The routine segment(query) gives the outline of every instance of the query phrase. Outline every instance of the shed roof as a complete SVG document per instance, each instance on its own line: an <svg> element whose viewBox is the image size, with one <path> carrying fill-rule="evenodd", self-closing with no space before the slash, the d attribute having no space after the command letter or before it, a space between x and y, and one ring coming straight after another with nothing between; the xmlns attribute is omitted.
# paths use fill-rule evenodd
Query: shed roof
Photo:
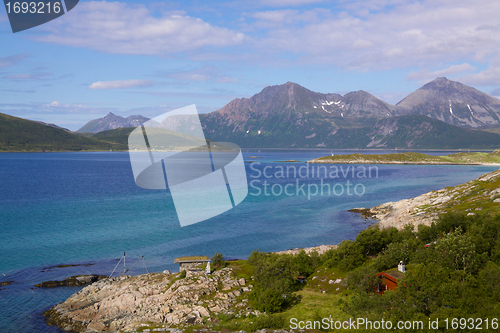
<svg viewBox="0 0 500 333"><path fill-rule="evenodd" d="M181 256L183 257L179 257L174 260L174 263L180 263L199 262L206 262L210 261L209 257L207 256Z"/></svg>

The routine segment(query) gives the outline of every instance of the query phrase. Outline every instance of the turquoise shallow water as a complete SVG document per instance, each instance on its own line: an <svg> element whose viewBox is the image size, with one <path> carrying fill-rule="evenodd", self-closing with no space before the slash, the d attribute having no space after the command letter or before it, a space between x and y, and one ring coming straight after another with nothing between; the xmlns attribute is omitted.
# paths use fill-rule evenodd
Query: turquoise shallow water
<svg viewBox="0 0 500 333"><path fill-rule="evenodd" d="M144 254L146 267L139 263L130 273L139 274L148 271L176 270L173 260L176 256L202 254L211 255L219 251L232 258L245 258L254 250L273 251L324 244L335 244L344 239L352 239L370 223L347 211L354 207L368 207L385 202L412 197L428 191L459 184L497 168L481 166L407 166L385 165L378 166L378 176L372 170L372 178L359 177L360 165L352 175L352 166L337 166L338 178L329 170L327 177L312 174L312 164L275 162L293 159L302 162L331 153L329 151L253 151L244 153L245 160L256 162L246 164L248 182L253 182L246 199L234 209L205 221L181 228L177 219L172 199L168 191L145 190L135 186L127 153L0 153L0 281L16 281L0 290L0 332L60 332L57 328L46 326L40 313L76 292L79 288L35 289L32 285L46 280L61 279L71 275L95 273L110 274L122 254L126 251L128 267ZM312 195L315 188L321 185L321 179L338 193L344 188L343 195ZM292 170L302 168L302 176L309 165L308 177L294 176ZM92 264L62 268L48 268L59 264ZM280 177L279 170L291 170L288 176ZM289 195L278 193L287 186ZM351 196L347 192L347 181L351 186ZM359 194L364 188L362 196L354 193L355 184ZM250 155L262 158L249 160Z"/></svg>

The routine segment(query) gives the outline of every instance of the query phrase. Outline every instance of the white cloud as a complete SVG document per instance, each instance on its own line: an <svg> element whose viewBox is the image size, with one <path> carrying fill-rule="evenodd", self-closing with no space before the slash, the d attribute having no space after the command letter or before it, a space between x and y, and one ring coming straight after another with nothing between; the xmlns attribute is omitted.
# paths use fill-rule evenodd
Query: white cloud
<svg viewBox="0 0 500 333"><path fill-rule="evenodd" d="M434 79L437 77L444 77L466 72L470 72L476 70L476 68L468 63L465 63L457 65L452 65L447 68L430 72L427 70L423 69L415 72L415 71L410 72L407 76L407 80L417 80L421 83L425 83Z"/></svg>
<svg viewBox="0 0 500 333"><path fill-rule="evenodd" d="M460 79L460 81L470 85L483 86L500 86L500 67L493 66L485 70L478 73L474 73L462 76Z"/></svg>
<svg viewBox="0 0 500 333"><path fill-rule="evenodd" d="M221 83L235 82L237 80L226 77L223 76L223 72L220 68L213 66L206 66L201 68L192 70L178 72L172 73L159 73L160 76L162 76L179 80L192 81L200 82L207 81L215 81Z"/></svg>
<svg viewBox="0 0 500 333"><path fill-rule="evenodd" d="M22 60L27 57L27 54L25 53L21 54L20 54L4 57L0 57L0 68L14 65L18 63Z"/></svg>
<svg viewBox="0 0 500 333"><path fill-rule="evenodd" d="M0 22L6 22L8 21L8 17L6 12L2 11L0 11Z"/></svg>
<svg viewBox="0 0 500 333"><path fill-rule="evenodd" d="M222 77L216 80L218 81L216 82L221 83L233 83L238 81L237 79L233 78L226 77Z"/></svg>
<svg viewBox="0 0 500 333"><path fill-rule="evenodd" d="M205 47L224 47L238 44L243 41L244 35L225 28L215 27L197 18L179 15L165 15L160 17L154 16L144 5L133 5L117 2L80 2L77 10L55 20L45 26L51 33L47 35L30 37L39 41L93 49L110 53L152 55L162 55L199 49Z"/></svg>
<svg viewBox="0 0 500 333"><path fill-rule="evenodd" d="M156 83L152 81L148 80L123 80L119 81L99 81L91 84L88 88L89 89L103 90L108 89L120 89L136 87L145 87L155 85Z"/></svg>
<svg viewBox="0 0 500 333"><path fill-rule="evenodd" d="M261 5L272 7L281 7L298 6L324 2L323 1L323 0L262 0L260 1Z"/></svg>
<svg viewBox="0 0 500 333"><path fill-rule="evenodd" d="M265 21L270 21L274 22L285 23L286 21L291 22L290 18L298 14L299 12L300 11L287 9L288 10L278 10L259 12L253 14L252 16L257 19L259 19Z"/></svg>
<svg viewBox="0 0 500 333"><path fill-rule="evenodd" d="M52 73L42 72L36 70L32 73L7 75L1 78L14 81L25 81L30 80L41 81L45 81L52 77L53 75Z"/></svg>
<svg viewBox="0 0 500 333"><path fill-rule="evenodd" d="M187 74L179 75L178 74L177 78L190 81L196 81L200 82L209 80L211 78L209 75L190 73L192 74L185 73Z"/></svg>
<svg viewBox="0 0 500 333"><path fill-rule="evenodd" d="M288 25L307 23L309 24L320 21L324 18L325 14L328 18L330 15L330 11L321 8L311 9L312 10L301 11L294 9L283 9L257 12L246 15L257 20L254 24L255 27L259 29L276 28Z"/></svg>
<svg viewBox="0 0 500 333"><path fill-rule="evenodd" d="M115 108L103 107L79 104L65 104L55 101L50 103L0 103L0 112L22 118L32 120L37 120L58 125L72 130L76 130L81 127L90 120L98 118L110 112L119 113L120 111Z"/></svg>
<svg viewBox="0 0 500 333"><path fill-rule="evenodd" d="M266 17L268 22L282 18L281 25L269 30L261 32L262 37L251 36L256 48L265 55L288 54L300 55L300 62L316 64L330 64L349 69L362 71L398 68L434 67L438 64L482 62L487 61L499 53L500 47L500 34L492 33L492 29L497 29L500 12L500 2L496 0L486 0L479 2L463 0L452 1L446 0L425 0L416 2L378 0L340 2L345 11L322 13L317 20L298 22L292 18L307 12L286 10L258 14L259 20L251 24L258 29Z"/></svg>

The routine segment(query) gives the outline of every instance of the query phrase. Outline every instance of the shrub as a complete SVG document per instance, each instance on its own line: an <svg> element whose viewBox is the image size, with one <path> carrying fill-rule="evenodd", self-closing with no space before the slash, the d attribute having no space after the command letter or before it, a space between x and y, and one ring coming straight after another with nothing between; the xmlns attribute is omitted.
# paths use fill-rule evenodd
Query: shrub
<svg viewBox="0 0 500 333"><path fill-rule="evenodd" d="M356 241L345 240L340 243L337 249L332 251L328 260L326 264L330 267L337 267L345 271L349 271L363 264L366 259L365 255L363 253L363 247Z"/></svg>
<svg viewBox="0 0 500 333"><path fill-rule="evenodd" d="M212 266L214 269L218 269L223 268L227 266L227 262L224 259L224 257L222 253L217 253L217 251L211 259Z"/></svg>

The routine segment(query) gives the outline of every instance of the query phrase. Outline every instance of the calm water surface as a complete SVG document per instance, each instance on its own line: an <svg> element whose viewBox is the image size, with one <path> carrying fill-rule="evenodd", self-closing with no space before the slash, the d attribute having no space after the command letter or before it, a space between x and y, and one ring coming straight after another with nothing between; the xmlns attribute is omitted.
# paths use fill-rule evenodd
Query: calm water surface
<svg viewBox="0 0 500 333"><path fill-rule="evenodd" d="M354 207L370 207L384 202L413 197L428 191L462 183L498 168L482 166L437 166L381 165L363 177L362 169L369 166L328 165L328 173L317 174L317 165L302 163L308 160L330 154L332 151L244 151L245 160L255 162L245 164L249 183L249 195L239 206L223 214L193 225L180 228L170 193L166 191L143 190L135 185L127 153L0 153L0 281L15 281L12 285L0 288L0 332L61 332L56 328L45 325L42 315L43 311L64 300L80 288L33 289L34 284L47 280L60 279L77 274L110 274L122 254L126 251L127 267L144 255L146 264L139 263L128 273L139 274L149 271L178 270L172 260L181 255L213 255L216 251L233 258L246 258L254 250L273 251L324 244L335 244L345 239L354 239L357 233L372 223L346 211ZM69 264L81 265L61 268L52 266ZM294 159L302 162L290 163L278 162ZM289 173L283 177L279 171L288 169ZM333 151L335 155L353 151ZM319 194L313 195L316 187ZM331 191L328 196L326 185ZM324 192L320 195L321 184ZM293 170L301 174L294 175Z"/></svg>

